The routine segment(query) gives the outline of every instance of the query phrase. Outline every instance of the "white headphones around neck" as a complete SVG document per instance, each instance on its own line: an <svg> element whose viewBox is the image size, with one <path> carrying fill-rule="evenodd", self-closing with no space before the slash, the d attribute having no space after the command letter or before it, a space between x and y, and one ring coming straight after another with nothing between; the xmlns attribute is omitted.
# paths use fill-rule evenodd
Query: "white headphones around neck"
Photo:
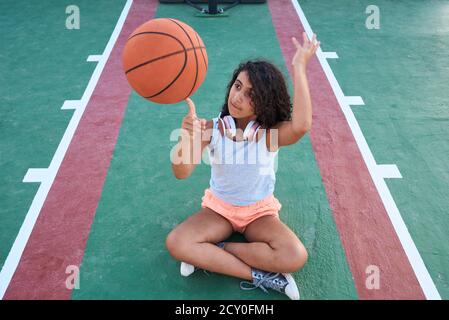
<svg viewBox="0 0 449 320"><path fill-rule="evenodd" d="M235 122L232 116L228 115L221 118L219 115L219 118L222 122L223 126L225 129L225 134L231 139L233 139L236 135L236 127ZM243 136L244 140L251 141L255 138L255 133L256 135L257 129L261 126L255 120L251 120L247 125L243 133Z"/></svg>

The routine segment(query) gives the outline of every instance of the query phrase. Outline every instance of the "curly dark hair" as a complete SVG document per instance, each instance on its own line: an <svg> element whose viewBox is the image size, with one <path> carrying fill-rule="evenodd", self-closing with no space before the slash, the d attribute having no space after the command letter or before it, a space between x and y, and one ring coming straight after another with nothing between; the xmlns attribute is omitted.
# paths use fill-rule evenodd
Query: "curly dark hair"
<svg viewBox="0 0 449 320"><path fill-rule="evenodd" d="M228 108L228 101L230 90L241 71L246 71L253 89L253 101L255 112L257 117L256 121L264 128L270 128L282 121L291 120L292 106L285 79L280 70L273 64L265 60L257 59L259 60L251 60L241 63L234 71L232 78L227 87L227 92L224 104L221 111L221 118L230 114Z"/></svg>

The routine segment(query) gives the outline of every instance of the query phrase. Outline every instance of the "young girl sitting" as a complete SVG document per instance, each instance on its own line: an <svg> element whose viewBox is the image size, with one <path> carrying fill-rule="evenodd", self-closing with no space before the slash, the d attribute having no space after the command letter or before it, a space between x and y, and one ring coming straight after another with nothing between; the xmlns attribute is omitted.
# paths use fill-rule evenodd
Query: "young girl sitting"
<svg viewBox="0 0 449 320"><path fill-rule="evenodd" d="M181 261L181 272L185 277L198 268L247 280L241 282L241 289L270 288L285 294L291 299L299 300L299 291L291 274L302 268L306 262L308 255L304 246L292 230L279 219L280 202L273 195L275 184L275 160L280 147L294 144L310 130L312 122L312 108L306 73L307 64L319 46L315 35L310 42L304 32L302 46L292 37L296 50L292 61L294 84L294 98L292 106L283 74L273 65L265 61L248 61L239 65L230 81L225 102L218 117L208 121L197 117L193 100L187 99L190 110L182 122L183 132L174 152L185 160L172 163L174 175L180 180L190 176L201 157L203 150L208 147L211 166L210 188L206 189L202 201L202 210L192 215L168 234L165 244L173 257ZM234 232L242 232L248 243L223 242Z"/></svg>

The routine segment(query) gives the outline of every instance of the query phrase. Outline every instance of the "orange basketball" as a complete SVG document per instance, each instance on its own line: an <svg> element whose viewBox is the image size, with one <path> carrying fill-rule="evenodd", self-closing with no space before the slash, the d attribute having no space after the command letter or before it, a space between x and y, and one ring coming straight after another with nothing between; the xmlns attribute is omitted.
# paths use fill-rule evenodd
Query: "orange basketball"
<svg viewBox="0 0 449 320"><path fill-rule="evenodd" d="M187 24L171 18L159 18L148 21L140 26L129 36L123 52L123 67L129 83L138 94L151 101L163 104L177 103L191 96L199 87L205 79L208 65L208 59L205 46L197 32Z"/></svg>

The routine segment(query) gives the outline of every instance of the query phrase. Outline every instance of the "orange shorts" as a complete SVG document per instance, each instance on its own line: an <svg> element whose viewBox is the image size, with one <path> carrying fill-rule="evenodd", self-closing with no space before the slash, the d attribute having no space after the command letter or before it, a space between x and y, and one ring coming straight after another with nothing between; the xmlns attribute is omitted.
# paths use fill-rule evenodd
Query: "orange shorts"
<svg viewBox="0 0 449 320"><path fill-rule="evenodd" d="M271 215L279 218L279 213L278 213L282 206L276 197L272 194L261 200L253 204L245 206L236 206L225 202L214 195L210 189L206 189L203 197L201 205L203 208L207 207L218 213L229 221L235 231L243 234L247 226L255 220L263 216L269 216Z"/></svg>

